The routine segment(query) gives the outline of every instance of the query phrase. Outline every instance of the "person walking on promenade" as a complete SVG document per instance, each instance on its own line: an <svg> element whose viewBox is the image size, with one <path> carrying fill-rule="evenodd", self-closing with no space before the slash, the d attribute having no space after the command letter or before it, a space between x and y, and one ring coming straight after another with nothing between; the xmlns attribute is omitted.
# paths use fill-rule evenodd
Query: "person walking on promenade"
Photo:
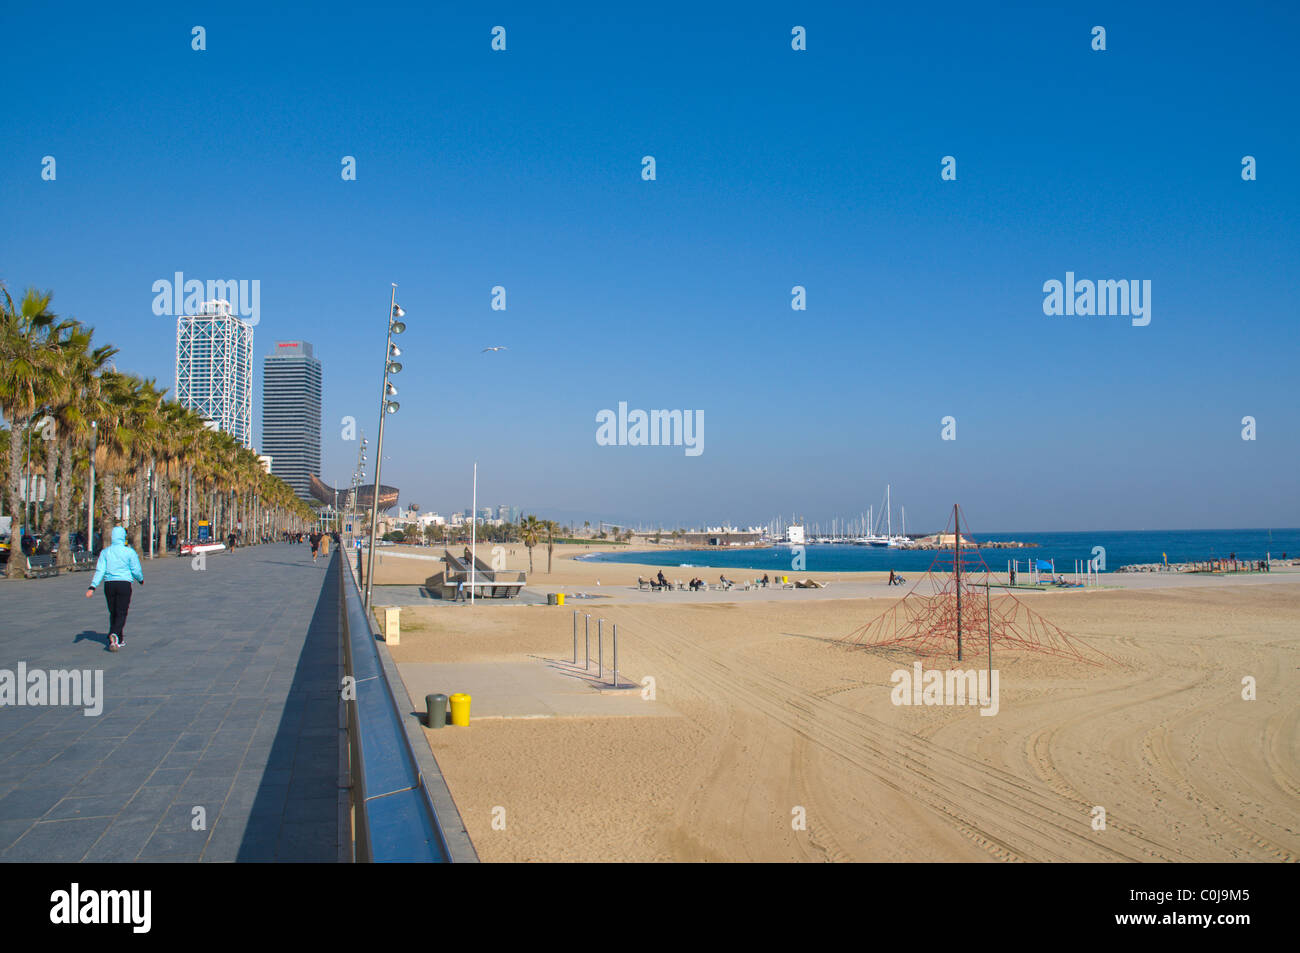
<svg viewBox="0 0 1300 953"><path fill-rule="evenodd" d="M314 564L317 560L321 539L321 533L314 531L310 534L309 538L311 545L312 555Z"/></svg>
<svg viewBox="0 0 1300 953"><path fill-rule="evenodd" d="M112 529L110 546L101 551L91 585L86 592L86 598L91 598L100 582L104 581L104 592L110 616L109 650L115 652L125 644L124 627L132 595L131 581L135 581L143 585L144 579L138 555L126 544L126 530L118 525Z"/></svg>

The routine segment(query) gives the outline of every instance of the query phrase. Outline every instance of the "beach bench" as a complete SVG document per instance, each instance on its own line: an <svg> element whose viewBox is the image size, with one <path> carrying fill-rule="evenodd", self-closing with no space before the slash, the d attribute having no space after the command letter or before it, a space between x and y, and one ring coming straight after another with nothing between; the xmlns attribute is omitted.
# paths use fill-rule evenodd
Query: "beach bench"
<svg viewBox="0 0 1300 953"><path fill-rule="evenodd" d="M27 558L26 578L38 578L58 575L59 570L55 563L55 555L34 555Z"/></svg>
<svg viewBox="0 0 1300 953"><path fill-rule="evenodd" d="M73 558L72 571L90 571L94 569L97 561L94 553L88 550L78 550L73 553Z"/></svg>
<svg viewBox="0 0 1300 953"><path fill-rule="evenodd" d="M643 591L653 584L653 583L640 577L638 577L638 589Z"/></svg>

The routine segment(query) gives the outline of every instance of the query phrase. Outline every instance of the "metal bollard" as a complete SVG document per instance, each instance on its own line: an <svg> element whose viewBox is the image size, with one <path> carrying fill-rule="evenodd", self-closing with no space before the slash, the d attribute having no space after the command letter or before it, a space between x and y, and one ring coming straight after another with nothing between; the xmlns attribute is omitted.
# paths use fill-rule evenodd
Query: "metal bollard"
<svg viewBox="0 0 1300 953"><path fill-rule="evenodd" d="M598 621L598 679L603 678L603 618Z"/></svg>

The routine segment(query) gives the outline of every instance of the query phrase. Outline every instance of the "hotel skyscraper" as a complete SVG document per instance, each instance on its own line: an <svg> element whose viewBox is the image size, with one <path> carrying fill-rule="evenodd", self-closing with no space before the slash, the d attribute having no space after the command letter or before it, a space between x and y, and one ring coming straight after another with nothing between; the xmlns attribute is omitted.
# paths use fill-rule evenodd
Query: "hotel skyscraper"
<svg viewBox="0 0 1300 953"><path fill-rule="evenodd" d="M311 344L304 341L282 341L276 343L275 351L264 358L261 452L271 456L272 473L286 482L302 500L313 499L310 488L311 477L320 475L321 449L321 415L322 373L320 361L314 358Z"/></svg>
<svg viewBox="0 0 1300 953"><path fill-rule="evenodd" d="M251 426L253 326L231 311L230 305L224 301L210 301L201 306L199 314L179 317L177 321L176 380L175 392L177 401L207 419L211 426L231 434L245 447L251 447Z"/></svg>

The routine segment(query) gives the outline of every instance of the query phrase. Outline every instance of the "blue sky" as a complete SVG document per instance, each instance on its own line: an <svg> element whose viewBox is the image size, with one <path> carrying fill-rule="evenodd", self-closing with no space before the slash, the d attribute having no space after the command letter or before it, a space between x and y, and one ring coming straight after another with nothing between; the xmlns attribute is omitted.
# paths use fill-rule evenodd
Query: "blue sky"
<svg viewBox="0 0 1300 953"><path fill-rule="evenodd" d="M324 364L323 478L346 484L356 452L339 425L350 414L373 436L390 281L407 313L399 412L387 424L384 478L410 502L441 511L468 507L471 462L479 460L481 504L513 503L546 516L689 524L858 514L891 482L915 529L938 529L957 500L982 531L1299 525L1300 403L1296 386L1300 188L1295 177L1298 12L1281 4L1083 4L845 11L829 4L657 5L642 7L499 5L480 12L416 5L316 5L309 11L229 3L5 8L5 149L0 152L0 279L55 290L55 306L122 348L118 367L173 382L175 319L152 315L152 282L173 276L261 280L254 416L260 420L260 359L281 339L309 339ZM622 400L634 408L703 409L706 452L689 458L681 448L597 446L595 414ZM1044 316L1042 283L1066 275L1152 281L1152 320ZM807 27L807 52L790 50L792 26ZM942 156L957 157L957 181L940 181ZM807 287L807 311L790 310L792 286ZM1258 181L1241 180L1242 156L1257 157ZM357 157L357 181L340 179L342 156ZM507 288L507 311L490 310L492 286ZM656 157L657 181L641 180L641 156ZM507 28L507 51L489 49L494 25ZM1107 51L1090 49L1093 25L1107 28ZM41 181L42 156L57 158L57 180ZM944 415L957 418L957 440L939 439ZM1257 440L1240 439L1244 415L1257 418ZM192 26L205 26L207 50L191 50Z"/></svg>

